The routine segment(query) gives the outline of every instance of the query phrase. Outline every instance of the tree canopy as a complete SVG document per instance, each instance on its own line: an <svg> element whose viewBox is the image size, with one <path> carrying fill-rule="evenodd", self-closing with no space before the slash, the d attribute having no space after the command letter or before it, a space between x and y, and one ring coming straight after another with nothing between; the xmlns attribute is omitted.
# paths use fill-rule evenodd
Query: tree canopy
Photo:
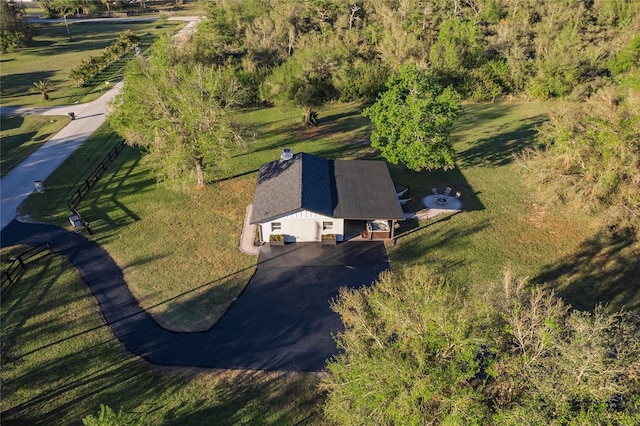
<svg viewBox="0 0 640 426"><path fill-rule="evenodd" d="M342 290L334 308L341 316L346 329L336 339L343 352L328 364L329 375L322 381L329 397L325 406L326 416L340 424L398 424L407 425L430 424L636 424L640 419L640 322L637 314L621 312L611 314L598 307L594 313L573 311L552 293L527 288L526 283L504 274L504 292L493 303L469 297L464 288L451 286L422 267L413 267L383 274L375 286L354 290Z"/></svg>
<svg viewBox="0 0 640 426"><path fill-rule="evenodd" d="M636 36L611 62L611 71L616 77L615 84L599 90L584 102L555 109L538 133L538 138L544 148L531 150L524 156L522 164L529 170L529 180L540 195L539 199L549 202L562 202L580 210L601 215L607 230L618 236L634 236L640 238L640 81L640 36Z"/></svg>
<svg viewBox="0 0 640 426"><path fill-rule="evenodd" d="M343 99L349 94L372 100L377 94L367 90L352 90L371 75L371 68L357 64L365 63L395 72L403 65L410 63L437 71L465 97L477 100L492 100L505 93L541 98L573 96L580 99L600 86L607 74L607 62L636 34L640 10L640 2L631 1L533 0L506 1L490 0L465 1L433 0L427 2L368 0L353 1L333 0L294 2L284 0L218 1L209 0L209 20L196 36L198 57L220 65L230 62L263 78L273 69L292 58L296 51L307 46L310 38L321 40L322 48L315 47L316 54L346 49L349 60L338 64L337 74L348 74L350 78L333 82Z"/></svg>
<svg viewBox="0 0 640 426"><path fill-rule="evenodd" d="M363 114L371 119L375 126L371 139L372 146L379 149L383 157L393 164L401 163L413 170L418 171L423 169L452 168L454 164L454 153L450 138L450 130L461 108L459 96L451 87L444 87L433 74L429 74L411 65L401 67L398 74L389 78L385 90L374 104L364 110Z"/></svg>
<svg viewBox="0 0 640 426"><path fill-rule="evenodd" d="M333 84L333 73L342 59L338 52L323 49L317 50L317 44L315 43L307 47L297 50L289 60L273 71L266 81L267 96L295 104L304 109L304 125L308 126L316 123L312 122L314 110L320 107L331 99L337 97L337 91Z"/></svg>
<svg viewBox="0 0 640 426"><path fill-rule="evenodd" d="M110 119L111 124L130 144L143 147L149 164L155 169L160 180L194 179L199 186L206 185L206 169L218 170L223 167L230 149L240 143L241 138L227 114L226 107L233 105L236 85L223 78L217 70L200 64L182 63L167 38L163 38L154 44L150 58L135 58L126 66L123 90L116 100L116 108Z"/></svg>
<svg viewBox="0 0 640 426"><path fill-rule="evenodd" d="M23 9L19 8L13 0L4 0L0 2L0 53L8 53L19 47L25 47L31 41L32 35L31 28L26 19Z"/></svg>

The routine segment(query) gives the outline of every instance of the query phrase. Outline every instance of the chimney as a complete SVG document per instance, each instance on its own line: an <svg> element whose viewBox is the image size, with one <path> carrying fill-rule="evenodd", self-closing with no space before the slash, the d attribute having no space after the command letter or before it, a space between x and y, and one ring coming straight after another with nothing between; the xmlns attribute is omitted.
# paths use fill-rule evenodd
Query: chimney
<svg viewBox="0 0 640 426"><path fill-rule="evenodd" d="M291 150L288 148L284 148L282 151L280 159L281 163L282 162L289 160L293 158L293 154Z"/></svg>

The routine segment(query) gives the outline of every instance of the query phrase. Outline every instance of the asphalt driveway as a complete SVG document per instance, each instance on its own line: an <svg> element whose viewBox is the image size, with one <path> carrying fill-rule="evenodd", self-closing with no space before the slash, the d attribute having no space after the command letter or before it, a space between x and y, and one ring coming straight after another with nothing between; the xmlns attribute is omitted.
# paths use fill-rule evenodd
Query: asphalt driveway
<svg viewBox="0 0 640 426"><path fill-rule="evenodd" d="M326 359L336 353L336 344L331 336L342 329L342 324L338 315L331 310L329 302L337 296L340 286L353 288L370 284L376 280L381 272L388 268L388 259L383 242L346 242L333 246L323 247L317 243L299 243L273 248L266 246L261 249L258 268L245 290L223 318L213 328L214 340L221 355L220 362L227 368L278 369L301 371L319 371L324 368Z"/></svg>
<svg viewBox="0 0 640 426"><path fill-rule="evenodd" d="M159 365L192 366L215 368L302 371L320 371L324 369L326 360L336 353L336 346L331 334L340 331L342 326L338 315L331 311L330 302L337 294L340 287L357 287L374 282L382 271L388 268L388 260L384 244L380 242L349 242L327 247L311 243L300 243L274 248L265 247L261 250L258 268L242 294L223 317L208 332L176 333L160 327L147 312L141 309L137 301L130 292L116 263L97 243L78 234L54 226L21 223L14 220L1 232L0 245L7 246L23 243L34 246L49 240L58 254L63 255L78 269L97 300L105 320L119 340L128 351Z"/></svg>

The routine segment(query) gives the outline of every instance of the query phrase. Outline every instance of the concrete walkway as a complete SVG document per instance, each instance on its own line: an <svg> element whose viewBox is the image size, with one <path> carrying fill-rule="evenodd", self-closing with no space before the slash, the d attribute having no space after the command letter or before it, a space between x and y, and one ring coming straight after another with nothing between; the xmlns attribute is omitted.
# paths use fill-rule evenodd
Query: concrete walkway
<svg viewBox="0 0 640 426"><path fill-rule="evenodd" d="M243 226L240 243L239 247L244 253L257 256L260 251L260 247L254 246L254 238L256 230L256 225L251 224L250 220L252 212L252 204L247 206Z"/></svg>

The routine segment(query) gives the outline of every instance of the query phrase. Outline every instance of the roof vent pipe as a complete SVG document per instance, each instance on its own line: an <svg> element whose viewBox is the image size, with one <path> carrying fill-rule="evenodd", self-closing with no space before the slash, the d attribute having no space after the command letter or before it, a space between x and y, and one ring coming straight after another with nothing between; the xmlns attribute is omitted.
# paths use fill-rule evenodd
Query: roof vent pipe
<svg viewBox="0 0 640 426"><path fill-rule="evenodd" d="M280 161L285 161L289 160L293 158L293 154L291 150L288 148L284 148L282 151L280 159Z"/></svg>

